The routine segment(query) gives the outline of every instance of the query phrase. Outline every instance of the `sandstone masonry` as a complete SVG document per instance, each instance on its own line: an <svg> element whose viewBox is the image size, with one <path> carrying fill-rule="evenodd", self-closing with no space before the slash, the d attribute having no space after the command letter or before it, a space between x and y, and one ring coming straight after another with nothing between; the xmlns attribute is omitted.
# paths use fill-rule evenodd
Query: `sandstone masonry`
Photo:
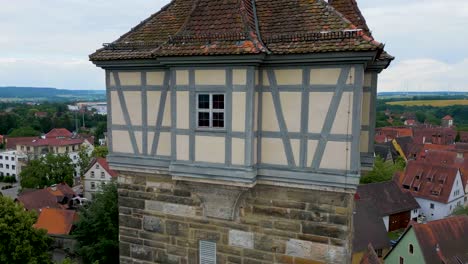
<svg viewBox="0 0 468 264"><path fill-rule="evenodd" d="M176 264L199 263L199 240L215 241L217 250L217 263L250 264L283 263L291 264L346 263L350 254L351 228L353 198L352 194L262 185L258 184L252 188L231 187L202 183L173 181L170 176L149 174L121 172L119 179L120 247L121 263L172 263Z"/></svg>

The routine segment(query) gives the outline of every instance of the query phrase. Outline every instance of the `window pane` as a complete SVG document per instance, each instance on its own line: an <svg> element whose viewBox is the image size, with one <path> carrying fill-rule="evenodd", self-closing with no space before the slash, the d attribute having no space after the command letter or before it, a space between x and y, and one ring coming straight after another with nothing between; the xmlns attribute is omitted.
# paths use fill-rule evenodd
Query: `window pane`
<svg viewBox="0 0 468 264"><path fill-rule="evenodd" d="M198 115L198 126L201 127L209 127L209 113L205 112L199 112Z"/></svg>
<svg viewBox="0 0 468 264"><path fill-rule="evenodd" d="M199 94L198 97L198 108L201 109L209 109L209 95L207 94Z"/></svg>
<svg viewBox="0 0 468 264"><path fill-rule="evenodd" d="M219 128L223 128L224 126L224 113L213 113L213 127Z"/></svg>
<svg viewBox="0 0 468 264"><path fill-rule="evenodd" d="M224 109L224 95L222 94L214 94L213 97L213 109Z"/></svg>

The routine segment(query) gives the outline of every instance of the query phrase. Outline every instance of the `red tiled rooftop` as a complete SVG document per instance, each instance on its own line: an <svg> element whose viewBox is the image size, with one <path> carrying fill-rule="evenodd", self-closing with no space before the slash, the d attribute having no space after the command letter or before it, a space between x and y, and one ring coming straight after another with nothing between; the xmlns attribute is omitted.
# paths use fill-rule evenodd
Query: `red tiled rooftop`
<svg viewBox="0 0 468 264"><path fill-rule="evenodd" d="M123 59L150 59L156 57L173 56L261 54L294 54L353 51L377 51L381 59L390 60L394 58L383 52L383 45L372 38L368 27L354 0L317 1L299 0L295 1L273 0L258 0L254 2L247 0L227 0L223 1L203 0L173 0L172 2L112 43L94 53L90 57L92 61Z"/></svg>
<svg viewBox="0 0 468 264"><path fill-rule="evenodd" d="M46 229L48 234L55 235L67 235L71 232L73 225L78 219L78 215L75 211L71 210L58 209L52 208L44 208L39 215L37 222L34 225L35 228L40 229Z"/></svg>
<svg viewBox="0 0 468 264"><path fill-rule="evenodd" d="M450 115L447 115L441 119L445 120L453 120L453 119Z"/></svg>
<svg viewBox="0 0 468 264"><path fill-rule="evenodd" d="M54 128L45 135L45 136L47 139L52 138L68 138L72 136L74 134L68 130L64 128Z"/></svg>
<svg viewBox="0 0 468 264"><path fill-rule="evenodd" d="M79 138L74 139L68 138L44 138L46 139L40 138L35 138L27 141L23 141L16 144L27 146L60 146L75 145L82 144L84 140Z"/></svg>
<svg viewBox="0 0 468 264"><path fill-rule="evenodd" d="M119 174L111 169L110 169L109 165L106 159L104 158L97 158L95 163L92 164L94 165L96 163L100 164L101 167L111 175L111 177L117 177L118 175Z"/></svg>

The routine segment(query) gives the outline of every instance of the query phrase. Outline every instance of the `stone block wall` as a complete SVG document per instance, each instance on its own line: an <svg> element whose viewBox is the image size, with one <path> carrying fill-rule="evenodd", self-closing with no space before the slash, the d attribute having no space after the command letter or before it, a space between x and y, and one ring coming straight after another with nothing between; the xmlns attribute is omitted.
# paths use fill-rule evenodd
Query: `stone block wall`
<svg viewBox="0 0 468 264"><path fill-rule="evenodd" d="M289 264L350 263L351 259L350 249L353 201L352 194L282 187L257 184L254 188L230 187L219 185L173 181L170 176L120 172L119 181L120 255L121 263L171 263L178 264L199 263L198 240L216 241L217 255L217 263L248 264L283 263Z"/></svg>

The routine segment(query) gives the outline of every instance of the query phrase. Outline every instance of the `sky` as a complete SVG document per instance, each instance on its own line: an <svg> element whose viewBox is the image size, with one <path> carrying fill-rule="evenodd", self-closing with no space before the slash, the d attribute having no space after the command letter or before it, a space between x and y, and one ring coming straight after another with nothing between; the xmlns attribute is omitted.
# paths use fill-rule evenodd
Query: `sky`
<svg viewBox="0 0 468 264"><path fill-rule="evenodd" d="M52 0L0 0L0 86L19 86L52 87L70 89L104 89L104 72L88 61L88 55L105 44L113 41L169 2L169 0ZM379 92L390 91L468 91L468 35L465 30L468 25L468 0L357 0L370 28L375 38L386 45L386 50L396 58L392 65L379 76Z"/></svg>

